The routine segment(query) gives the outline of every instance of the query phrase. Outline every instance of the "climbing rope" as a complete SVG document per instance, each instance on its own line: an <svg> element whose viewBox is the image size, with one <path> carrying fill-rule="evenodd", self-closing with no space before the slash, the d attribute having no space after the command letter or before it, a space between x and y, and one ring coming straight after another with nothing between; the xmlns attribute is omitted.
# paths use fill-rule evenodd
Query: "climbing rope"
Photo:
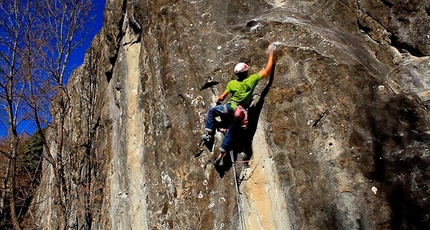
<svg viewBox="0 0 430 230"><path fill-rule="evenodd" d="M234 177L236 192L237 204L240 222L241 228L239 229L246 230L246 227L244 219L243 206L241 200L241 195L238 180L235 163L236 163L234 159L233 152L231 149L230 154L231 160L233 167Z"/></svg>

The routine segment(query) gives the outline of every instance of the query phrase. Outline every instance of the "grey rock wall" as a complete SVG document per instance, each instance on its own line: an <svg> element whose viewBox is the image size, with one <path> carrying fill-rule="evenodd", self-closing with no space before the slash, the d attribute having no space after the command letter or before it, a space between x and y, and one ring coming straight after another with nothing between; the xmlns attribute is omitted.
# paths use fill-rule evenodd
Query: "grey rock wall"
<svg viewBox="0 0 430 230"><path fill-rule="evenodd" d="M68 86L71 97L71 108L67 118L66 150L70 154L68 183L72 191L69 221L70 228L99 229L240 229L244 224L247 229L426 229L430 223L428 193L429 134L429 13L430 1L395 1L391 0L363 1L342 0L338 1L188 1L125 1L113 0L106 3L104 26L87 53L84 64L75 71ZM215 156L207 151L195 158L207 110L214 105L214 99L234 76L232 68L239 60L249 63L253 72L263 68L266 61L265 49L271 42L277 42L276 63L273 78L261 82L256 90L255 104L250 109L250 128L241 134L236 153L244 151L251 167L246 170L242 162L237 164L241 196L238 206L231 163L226 158L223 167L215 168L209 162ZM52 169L46 162L42 182L33 210L35 222L44 223L43 229L57 228L56 211L51 203ZM199 90L209 77L221 83L211 89ZM218 134L215 144L215 155L221 138Z"/></svg>

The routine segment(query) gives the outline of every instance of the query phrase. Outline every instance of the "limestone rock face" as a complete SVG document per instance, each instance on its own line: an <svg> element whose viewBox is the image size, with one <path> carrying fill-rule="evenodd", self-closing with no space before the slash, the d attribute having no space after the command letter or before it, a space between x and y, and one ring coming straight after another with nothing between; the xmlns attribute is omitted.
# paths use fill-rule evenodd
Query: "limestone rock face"
<svg viewBox="0 0 430 230"><path fill-rule="evenodd" d="M73 229L315 229L424 229L429 227L430 145L429 109L430 95L429 0L400 1L392 0L327 0L189 1L132 1L110 0L106 3L104 27L94 40L82 66L75 71L68 86L72 107L67 115L65 148L68 155L66 183L70 189L68 224ZM262 80L257 87L253 106L249 108L250 124L248 129L239 133L234 154L239 159L250 159L250 168L245 168L243 162L237 162L234 169L227 155L223 167L215 168L210 162L215 156L207 150L196 157L207 111L228 82L234 78L233 67L239 61L249 63L251 72L259 71L266 63L266 47L276 41L276 64L272 77ZM34 219L48 229L56 229L58 211L51 203L53 181L51 164L46 163L41 187L35 199ZM210 78L221 83L205 90L199 88ZM216 137L214 151L216 155L222 135ZM236 194L235 175L239 178L240 194ZM53 136L60 131L52 129Z"/></svg>

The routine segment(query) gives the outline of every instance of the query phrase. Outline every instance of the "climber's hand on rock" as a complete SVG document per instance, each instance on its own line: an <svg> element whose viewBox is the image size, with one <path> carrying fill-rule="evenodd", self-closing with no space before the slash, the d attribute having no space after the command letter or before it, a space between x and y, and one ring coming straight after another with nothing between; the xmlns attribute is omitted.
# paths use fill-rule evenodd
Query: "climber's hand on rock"
<svg viewBox="0 0 430 230"><path fill-rule="evenodd" d="M276 48L276 44L275 43L271 43L268 47L266 53L269 53L267 54L272 53L273 53Z"/></svg>

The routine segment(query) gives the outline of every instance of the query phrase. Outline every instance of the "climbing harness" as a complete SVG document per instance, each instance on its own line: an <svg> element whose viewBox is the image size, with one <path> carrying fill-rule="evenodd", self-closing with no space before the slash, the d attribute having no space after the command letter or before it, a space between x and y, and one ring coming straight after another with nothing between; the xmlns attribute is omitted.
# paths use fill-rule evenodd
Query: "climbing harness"
<svg viewBox="0 0 430 230"><path fill-rule="evenodd" d="M240 122L241 122L241 127L245 129L247 128L248 122L248 109L245 109L242 105L238 105L236 109L234 111L234 120Z"/></svg>

